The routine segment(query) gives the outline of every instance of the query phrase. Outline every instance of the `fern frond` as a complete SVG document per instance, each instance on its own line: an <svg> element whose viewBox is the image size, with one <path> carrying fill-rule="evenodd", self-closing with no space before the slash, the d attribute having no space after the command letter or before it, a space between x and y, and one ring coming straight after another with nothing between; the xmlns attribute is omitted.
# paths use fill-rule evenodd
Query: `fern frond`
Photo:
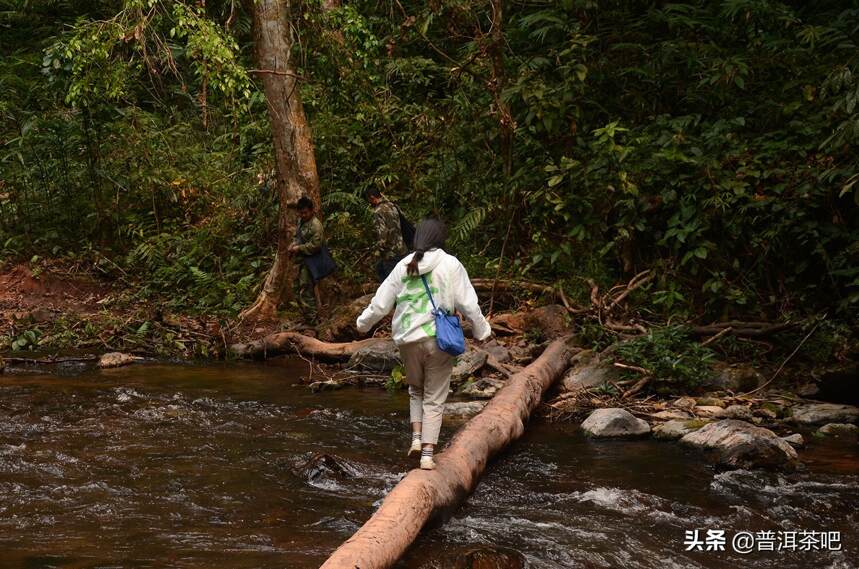
<svg viewBox="0 0 859 569"><path fill-rule="evenodd" d="M471 234L485 219L491 208L489 207L479 207L471 210L454 226L450 233L451 236L455 242L461 242Z"/></svg>

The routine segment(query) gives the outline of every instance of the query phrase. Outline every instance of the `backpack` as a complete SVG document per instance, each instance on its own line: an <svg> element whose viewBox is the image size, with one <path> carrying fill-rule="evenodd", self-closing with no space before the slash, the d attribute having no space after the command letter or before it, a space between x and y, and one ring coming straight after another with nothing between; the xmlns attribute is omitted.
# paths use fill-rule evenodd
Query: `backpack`
<svg viewBox="0 0 859 569"><path fill-rule="evenodd" d="M404 243L409 251L414 250L415 226L405 216L397 204L396 208L398 212L401 231Z"/></svg>

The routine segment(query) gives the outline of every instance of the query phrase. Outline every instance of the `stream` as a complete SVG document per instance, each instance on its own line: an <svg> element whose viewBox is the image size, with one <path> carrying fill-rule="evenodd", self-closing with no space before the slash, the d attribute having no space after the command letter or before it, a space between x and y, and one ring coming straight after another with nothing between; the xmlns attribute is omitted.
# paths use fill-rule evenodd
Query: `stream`
<svg viewBox="0 0 859 569"><path fill-rule="evenodd" d="M355 531L413 464L407 459L407 394L355 388L314 394L297 382L308 370L302 360L282 359L263 363L192 365L149 364L104 371L68 365L59 375L20 370L0 377L0 568L313 568ZM475 493L446 521L427 528L397 568L518 567L543 568L812 568L858 567L859 450L855 442L820 440L804 432L809 446L799 452L806 469L792 474L739 471L718 473L681 445L650 440L597 442L585 438L575 426L533 422L525 436L491 464ZM731 536L739 532L840 532L840 539L824 549L741 552L732 550ZM726 530L727 542L721 551L686 551L686 531ZM481 555L495 558L495 565L469 563ZM448 440L456 425L446 423L441 441Z"/></svg>

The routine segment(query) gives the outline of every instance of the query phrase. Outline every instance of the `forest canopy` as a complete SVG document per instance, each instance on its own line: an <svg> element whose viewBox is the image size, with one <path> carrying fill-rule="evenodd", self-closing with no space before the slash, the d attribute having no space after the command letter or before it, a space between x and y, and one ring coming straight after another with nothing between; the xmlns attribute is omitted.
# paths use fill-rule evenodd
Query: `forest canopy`
<svg viewBox="0 0 859 569"><path fill-rule="evenodd" d="M451 248L476 276L506 277L558 284L574 302L586 303L592 282L606 288L650 268L656 276L640 293L640 305L653 319L759 317L772 319L827 311L849 320L859 304L859 54L859 4L849 1L725 0L721 2L479 0L290 2L291 60L315 147L323 214L329 243L346 282L373 279L363 260L374 242L364 191L379 187L414 219L434 213L451 225ZM278 196L273 183L272 133L259 69L254 58L253 1L159 1L0 0L0 259L49 257L84 263L109 277L133 282L139 298L163 298L182 310L234 315L251 303L272 260L278 231Z"/></svg>

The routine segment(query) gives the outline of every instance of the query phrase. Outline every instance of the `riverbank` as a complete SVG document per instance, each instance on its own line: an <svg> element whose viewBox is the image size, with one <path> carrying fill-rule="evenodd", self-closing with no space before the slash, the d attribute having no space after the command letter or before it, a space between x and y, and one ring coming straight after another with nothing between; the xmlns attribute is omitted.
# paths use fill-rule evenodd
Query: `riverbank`
<svg viewBox="0 0 859 569"><path fill-rule="evenodd" d="M708 334L685 336L676 328L654 328L656 332L640 333L641 323L621 325L617 309L641 279L600 298L594 292L592 306L614 311L615 319L600 328L583 309L572 306L563 293L545 285L503 282L492 321L498 339L479 349L472 347L458 361L451 384L460 401L451 404L448 413L465 417L472 415L505 384L506 379L532 361L552 338L575 332L580 348L567 372L539 411L552 421L580 423L596 409L623 409L647 423L657 438L677 440L709 423L736 419L790 438L796 429L794 410L821 403L852 403L849 385L857 369L849 343L836 347L832 337L819 339L820 322L811 326L745 323L744 334L732 335L732 327L698 326ZM125 353L140 360L210 361L239 356L268 357L285 352L297 352L310 362L309 373L301 379L314 391L332 390L351 385L373 385L396 389L404 387L403 369L383 324L369 343L347 344L359 337L353 321L370 297L326 296L326 321L315 330L284 333L290 322L241 323L226 317L179 314L168 310L165 298L142 301L141 291L106 281L76 267L43 260L36 264L6 266L0 273L0 353L6 354L10 373L57 366L55 373L72 373L98 365L88 354ZM856 422L836 414L799 423L809 426L804 436L836 436L837 427L816 429L825 425ZM817 366L809 357L827 352L837 352L840 361ZM764 327L790 335L786 342L777 336L752 338ZM478 288L497 288L491 281L474 280ZM525 290L525 296L510 294L515 286ZM341 346L328 355L326 346ZM279 347L270 340L279 334ZM323 340L347 342L328 344ZM324 363L339 360L337 366Z"/></svg>

